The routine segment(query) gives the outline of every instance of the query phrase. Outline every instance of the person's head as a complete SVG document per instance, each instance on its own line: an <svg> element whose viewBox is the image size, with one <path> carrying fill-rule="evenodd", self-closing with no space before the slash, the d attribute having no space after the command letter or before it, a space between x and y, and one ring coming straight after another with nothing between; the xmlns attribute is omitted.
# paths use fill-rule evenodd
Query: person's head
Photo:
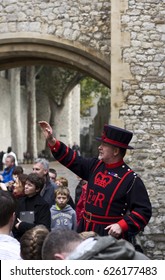
<svg viewBox="0 0 165 280"><path fill-rule="evenodd" d="M49 162L45 159L43 158L39 158L35 160L33 166L33 173L37 173L40 177L43 177L47 176L47 175L49 171Z"/></svg>
<svg viewBox="0 0 165 280"><path fill-rule="evenodd" d="M21 196L25 194L25 185L28 175L26 174L21 174L17 175L17 176L13 185L14 186L13 193L14 196L17 197Z"/></svg>
<svg viewBox="0 0 165 280"><path fill-rule="evenodd" d="M6 191L0 190L0 228L4 227L8 224L10 231L12 227L14 222L15 217L16 205L16 201L12 194L10 192Z"/></svg>
<svg viewBox="0 0 165 280"><path fill-rule="evenodd" d="M60 176L62 177L58 177L56 180L56 184L59 186L68 187L68 180L64 177Z"/></svg>
<svg viewBox="0 0 165 280"><path fill-rule="evenodd" d="M7 168L13 168L11 167L15 166L15 160L14 156L10 155L9 155L6 157L5 164Z"/></svg>
<svg viewBox="0 0 165 280"><path fill-rule="evenodd" d="M7 149L7 153L10 153L12 151L12 147L9 146Z"/></svg>
<svg viewBox="0 0 165 280"><path fill-rule="evenodd" d="M53 168L49 168L49 174L50 180L54 182L55 183L56 182L57 174L56 170Z"/></svg>
<svg viewBox="0 0 165 280"><path fill-rule="evenodd" d="M22 166L15 166L13 171L12 174L14 181L18 176L19 174L23 174L24 171Z"/></svg>
<svg viewBox="0 0 165 280"><path fill-rule="evenodd" d="M126 151L126 149L133 149L130 145L129 147L129 142L131 141L133 134L133 133L127 130L117 127L110 125L104 125L104 129L101 137L97 137L96 140L100 141L101 143L98 149L99 150L99 154L98 158L108 164L111 163L115 163L121 160L122 160L125 155Z"/></svg>
<svg viewBox="0 0 165 280"><path fill-rule="evenodd" d="M62 260L66 258L70 253L74 251L74 250L83 240L80 235L76 232L71 230L66 229L62 228L64 229L60 229L54 230L47 235L44 241L42 248L42 259L45 260Z"/></svg>
<svg viewBox="0 0 165 280"><path fill-rule="evenodd" d="M25 195L28 195L26 196L31 197L35 195L41 191L43 187L45 182L44 179L45 178L40 177L38 174L34 173L30 173L27 177L25 185Z"/></svg>
<svg viewBox="0 0 165 280"><path fill-rule="evenodd" d="M20 240L20 245L21 255L22 259L27 260L41 260L41 251L43 243L45 239L45 238L49 232L49 230L43 225L38 225L29 230L24 233Z"/></svg>
<svg viewBox="0 0 165 280"><path fill-rule="evenodd" d="M122 160L123 156L120 152L120 148L113 146L113 145L102 142L101 143L98 148L99 152L98 160L99 158L99 160L103 160L104 162L108 164L110 163L114 163L119 161Z"/></svg>
<svg viewBox="0 0 165 280"><path fill-rule="evenodd" d="M68 188L66 187L58 187L55 191L55 201L57 205L60 209L63 209L66 205L70 197L70 192Z"/></svg>
<svg viewBox="0 0 165 280"><path fill-rule="evenodd" d="M63 187L62 181L61 183L59 176L58 178L57 176L56 181L57 182L55 182L58 187Z"/></svg>

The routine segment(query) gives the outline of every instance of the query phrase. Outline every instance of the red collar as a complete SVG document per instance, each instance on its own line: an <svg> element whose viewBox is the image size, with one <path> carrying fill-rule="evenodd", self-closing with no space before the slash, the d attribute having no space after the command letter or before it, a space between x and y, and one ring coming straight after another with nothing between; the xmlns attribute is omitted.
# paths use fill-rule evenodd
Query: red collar
<svg viewBox="0 0 165 280"><path fill-rule="evenodd" d="M110 169L115 168L116 168L124 164L124 161L122 160L120 161L115 163L109 164L105 164L106 168L112 168Z"/></svg>

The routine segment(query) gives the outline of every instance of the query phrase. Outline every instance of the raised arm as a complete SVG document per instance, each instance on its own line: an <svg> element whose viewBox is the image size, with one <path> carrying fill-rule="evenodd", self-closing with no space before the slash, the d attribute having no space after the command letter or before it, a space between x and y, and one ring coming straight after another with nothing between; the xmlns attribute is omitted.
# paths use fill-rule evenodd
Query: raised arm
<svg viewBox="0 0 165 280"><path fill-rule="evenodd" d="M56 138L52 136L54 135L53 134L52 127L45 121L40 121L38 122L40 126L45 137L45 138L50 145L53 146L54 146L56 142Z"/></svg>

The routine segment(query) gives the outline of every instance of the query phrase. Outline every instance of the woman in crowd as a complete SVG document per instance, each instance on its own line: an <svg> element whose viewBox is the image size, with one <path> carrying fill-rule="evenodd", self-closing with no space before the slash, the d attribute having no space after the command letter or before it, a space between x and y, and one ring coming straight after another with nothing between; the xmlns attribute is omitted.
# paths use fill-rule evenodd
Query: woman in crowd
<svg viewBox="0 0 165 280"><path fill-rule="evenodd" d="M50 224L51 222L49 204L40 196L40 192L44 185L44 179L40 177L39 176L39 175L35 173L30 173L27 177L25 185L25 196L20 198L18 201L18 206L16 212L16 219L15 224L13 229L13 233L14 237L20 240L21 236L28 230L36 226L41 224L45 226L50 230Z"/></svg>

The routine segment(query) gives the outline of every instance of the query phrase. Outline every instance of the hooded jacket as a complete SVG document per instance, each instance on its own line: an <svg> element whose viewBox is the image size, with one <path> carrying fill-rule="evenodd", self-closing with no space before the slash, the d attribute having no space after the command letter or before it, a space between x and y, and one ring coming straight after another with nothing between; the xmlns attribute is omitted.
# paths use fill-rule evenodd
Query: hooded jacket
<svg viewBox="0 0 165 280"><path fill-rule="evenodd" d="M97 236L94 238L89 238L84 241L78 245L76 249L67 257L67 259L72 260L148 260L148 257L141 253L136 251L135 250L132 244L127 241L123 239L118 240L114 238L111 236L107 236L99 237L101 236Z"/></svg>
<svg viewBox="0 0 165 280"><path fill-rule="evenodd" d="M77 226L76 217L76 213L74 209L69 205L67 204L63 209L59 209L57 205L58 204L56 204L52 206L50 210L51 212L51 230L52 230L63 227L73 230L76 230Z"/></svg>

